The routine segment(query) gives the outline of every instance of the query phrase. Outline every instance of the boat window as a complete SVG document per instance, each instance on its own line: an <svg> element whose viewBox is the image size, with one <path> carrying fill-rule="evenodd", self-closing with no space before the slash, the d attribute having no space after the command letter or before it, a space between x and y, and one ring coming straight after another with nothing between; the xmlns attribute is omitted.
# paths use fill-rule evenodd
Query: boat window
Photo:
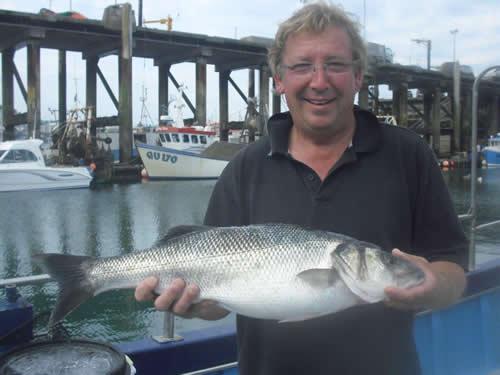
<svg viewBox="0 0 500 375"><path fill-rule="evenodd" d="M7 154L2 161L2 163L13 163L31 161L36 161L38 160L36 156L31 151L27 150L10 150Z"/></svg>
<svg viewBox="0 0 500 375"><path fill-rule="evenodd" d="M169 134L165 134L165 137L166 141L170 143L171 141L172 143L171 138Z"/></svg>
<svg viewBox="0 0 500 375"><path fill-rule="evenodd" d="M24 151L27 153L26 160L33 161L38 161L38 159L36 155L30 151Z"/></svg>
<svg viewBox="0 0 500 375"><path fill-rule="evenodd" d="M185 143L189 143L189 135L185 134L183 136L183 142Z"/></svg>
<svg viewBox="0 0 500 375"><path fill-rule="evenodd" d="M159 135L161 142L166 142L165 139L164 135L160 133Z"/></svg>
<svg viewBox="0 0 500 375"><path fill-rule="evenodd" d="M201 136L200 137L200 143L203 144L207 144L207 137L203 135Z"/></svg>
<svg viewBox="0 0 500 375"><path fill-rule="evenodd" d="M191 142L195 144L198 144L198 136L196 135L191 135Z"/></svg>
<svg viewBox="0 0 500 375"><path fill-rule="evenodd" d="M174 133L174 134L171 135L173 141L179 143L177 142L181 142L180 141L179 135Z"/></svg>
<svg viewBox="0 0 500 375"><path fill-rule="evenodd" d="M7 151L7 153L4 158L3 157L2 163L11 163L15 161L14 156L14 152L12 151Z"/></svg>
<svg viewBox="0 0 500 375"><path fill-rule="evenodd" d="M147 141L146 136L146 134L135 134L133 135L134 137L134 141L138 141L144 143L148 142Z"/></svg>

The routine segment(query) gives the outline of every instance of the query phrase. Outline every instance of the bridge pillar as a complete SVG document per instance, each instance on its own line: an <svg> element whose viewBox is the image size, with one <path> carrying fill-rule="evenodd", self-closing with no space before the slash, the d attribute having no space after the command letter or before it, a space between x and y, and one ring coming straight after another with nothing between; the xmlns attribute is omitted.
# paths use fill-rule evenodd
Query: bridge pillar
<svg viewBox="0 0 500 375"><path fill-rule="evenodd" d="M255 69L249 69L248 91L248 98L254 98L255 96Z"/></svg>
<svg viewBox="0 0 500 375"><path fill-rule="evenodd" d="M28 134L30 138L33 134L36 138L40 138L40 126L41 122L40 115L41 115L40 108L40 100L41 96L40 83L40 42L37 40L32 40L28 42L27 49L28 90L27 95L27 114Z"/></svg>
<svg viewBox="0 0 500 375"><path fill-rule="evenodd" d="M219 71L219 105L220 131L220 140L228 142L228 123L229 119L228 112L228 83L230 74L229 70Z"/></svg>
<svg viewBox="0 0 500 375"><path fill-rule="evenodd" d="M440 109L441 103L441 91L439 87L436 87L434 90L432 112L432 149L438 158L440 154L440 139L441 119L440 115L441 107Z"/></svg>
<svg viewBox="0 0 500 375"><path fill-rule="evenodd" d="M432 119L433 97L433 91L429 89L425 89L423 96L424 118L423 117L424 123L424 130L425 138L428 143L430 142L430 137L432 130Z"/></svg>
<svg viewBox="0 0 500 375"><path fill-rule="evenodd" d="M275 114L280 113L281 111L281 95L276 89L276 85L274 79L272 81L273 87L272 94L273 92L272 103L272 113Z"/></svg>
<svg viewBox="0 0 500 375"><path fill-rule="evenodd" d="M169 114L168 107L169 101L168 94L169 96L168 79L168 74L170 70L170 64L161 64L158 66L158 70L159 78L158 76L159 86L159 93L158 91L159 99L159 105L158 112L159 118L162 114L167 115Z"/></svg>
<svg viewBox="0 0 500 375"><path fill-rule="evenodd" d="M396 119L398 126L404 127L408 127L408 84L405 82L399 82L393 86L393 115Z"/></svg>
<svg viewBox="0 0 500 375"><path fill-rule="evenodd" d="M368 101L369 95L369 89L367 84L363 83L359 91L358 96L358 103L360 108L367 110L369 109L369 105Z"/></svg>
<svg viewBox="0 0 500 375"><path fill-rule="evenodd" d="M468 151L466 152L471 152L471 145L472 123L472 94L471 90L467 90L464 95L464 103L462 107L462 122L461 145L461 149Z"/></svg>
<svg viewBox="0 0 500 375"><path fill-rule="evenodd" d="M120 162L127 162L131 160L133 143L132 136L132 123L133 119L132 114L132 28L131 5L128 3L122 6L122 46L119 61L119 119L120 123L119 136L119 142Z"/></svg>
<svg viewBox="0 0 500 375"><path fill-rule="evenodd" d="M60 126L65 123L67 119L67 81L66 58L66 50L59 50L58 53L58 99L58 121Z"/></svg>
<svg viewBox="0 0 500 375"><path fill-rule="evenodd" d="M261 124L261 128L268 117L269 111L269 73L267 65L262 65L260 69L259 96L260 96L259 105L259 112L263 117L265 121ZM261 135L267 134L267 129L259 129Z"/></svg>
<svg viewBox="0 0 500 375"><path fill-rule="evenodd" d="M88 57L86 61L86 107L92 107L92 118L97 118L97 70L99 58L100 57L95 56L91 57ZM96 129L95 125L92 120L91 125L90 133L94 138L96 135Z"/></svg>
<svg viewBox="0 0 500 375"><path fill-rule="evenodd" d="M205 59L199 58L196 63L196 120L200 126L206 126L207 116L206 117L207 108L206 88L207 82L207 68Z"/></svg>
<svg viewBox="0 0 500 375"><path fill-rule="evenodd" d="M2 50L2 115L4 130L3 136L4 140L10 140L14 139L14 126L10 124L10 119L14 111L14 63L13 59L15 51L13 48Z"/></svg>

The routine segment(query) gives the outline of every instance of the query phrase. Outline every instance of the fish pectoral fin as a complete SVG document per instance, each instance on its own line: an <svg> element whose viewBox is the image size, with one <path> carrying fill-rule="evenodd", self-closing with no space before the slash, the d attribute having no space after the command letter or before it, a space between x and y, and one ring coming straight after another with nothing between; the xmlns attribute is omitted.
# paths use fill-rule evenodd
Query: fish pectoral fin
<svg viewBox="0 0 500 375"><path fill-rule="evenodd" d="M331 287L339 280L339 276L337 272L333 269L309 269L298 273L297 277L311 286L317 288L327 288Z"/></svg>
<svg viewBox="0 0 500 375"><path fill-rule="evenodd" d="M294 318L283 320L278 321L279 324L284 323L288 323L299 322L303 321L317 318L331 314L331 312L321 312L323 313L313 314L313 315L296 318Z"/></svg>
<svg viewBox="0 0 500 375"><path fill-rule="evenodd" d="M156 241L153 247L160 247L170 240L176 237L191 233L196 232L206 231L211 229L214 227L202 225L180 225L174 227L170 229L164 237Z"/></svg>

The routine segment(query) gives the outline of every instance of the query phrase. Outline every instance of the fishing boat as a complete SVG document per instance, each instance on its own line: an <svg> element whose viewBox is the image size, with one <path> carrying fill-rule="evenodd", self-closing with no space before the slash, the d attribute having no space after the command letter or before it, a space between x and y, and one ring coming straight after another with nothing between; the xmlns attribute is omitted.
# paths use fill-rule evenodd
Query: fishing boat
<svg viewBox="0 0 500 375"><path fill-rule="evenodd" d="M143 163L149 179L217 179L220 175L222 171L228 163L228 160L221 158L205 156L199 153L180 150L136 142L136 147Z"/></svg>
<svg viewBox="0 0 500 375"><path fill-rule="evenodd" d="M488 145L483 148L483 156L488 166L500 167L500 132L495 136L491 136L488 140Z"/></svg>
<svg viewBox="0 0 500 375"><path fill-rule="evenodd" d="M40 147L44 141L38 139L30 139L26 140L5 141L0 143L0 192L32 190L51 190L85 188L89 188L93 179L92 170L87 167L51 167L47 166Z"/></svg>
<svg viewBox="0 0 500 375"><path fill-rule="evenodd" d="M162 115L158 126L138 126L133 129L133 137L134 145L140 143L157 146L161 146L166 148L198 154L202 152L208 147L219 139L218 135L215 130L209 127L193 126L175 126L169 116ZM112 152L115 161L119 161L119 126L108 126L97 129L97 146ZM133 148L133 157L138 156L137 149Z"/></svg>
<svg viewBox="0 0 500 375"><path fill-rule="evenodd" d="M155 131L158 135L159 141L162 147L182 151L199 154L200 153L219 139L215 130L208 127L194 126L185 126L179 127L162 125L160 121L160 125Z"/></svg>

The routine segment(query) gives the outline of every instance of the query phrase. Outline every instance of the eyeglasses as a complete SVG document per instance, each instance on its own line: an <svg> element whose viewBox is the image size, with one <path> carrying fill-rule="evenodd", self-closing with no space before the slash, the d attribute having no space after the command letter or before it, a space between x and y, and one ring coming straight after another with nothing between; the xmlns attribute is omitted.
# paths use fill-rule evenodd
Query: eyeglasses
<svg viewBox="0 0 500 375"><path fill-rule="evenodd" d="M280 66L288 70L292 74L297 77L303 78L312 76L313 73L317 71L318 68L317 65L310 63L301 63L293 65L280 64ZM338 74L347 72L355 63L328 62L321 65L319 65L323 67L323 70L327 76L334 76Z"/></svg>

